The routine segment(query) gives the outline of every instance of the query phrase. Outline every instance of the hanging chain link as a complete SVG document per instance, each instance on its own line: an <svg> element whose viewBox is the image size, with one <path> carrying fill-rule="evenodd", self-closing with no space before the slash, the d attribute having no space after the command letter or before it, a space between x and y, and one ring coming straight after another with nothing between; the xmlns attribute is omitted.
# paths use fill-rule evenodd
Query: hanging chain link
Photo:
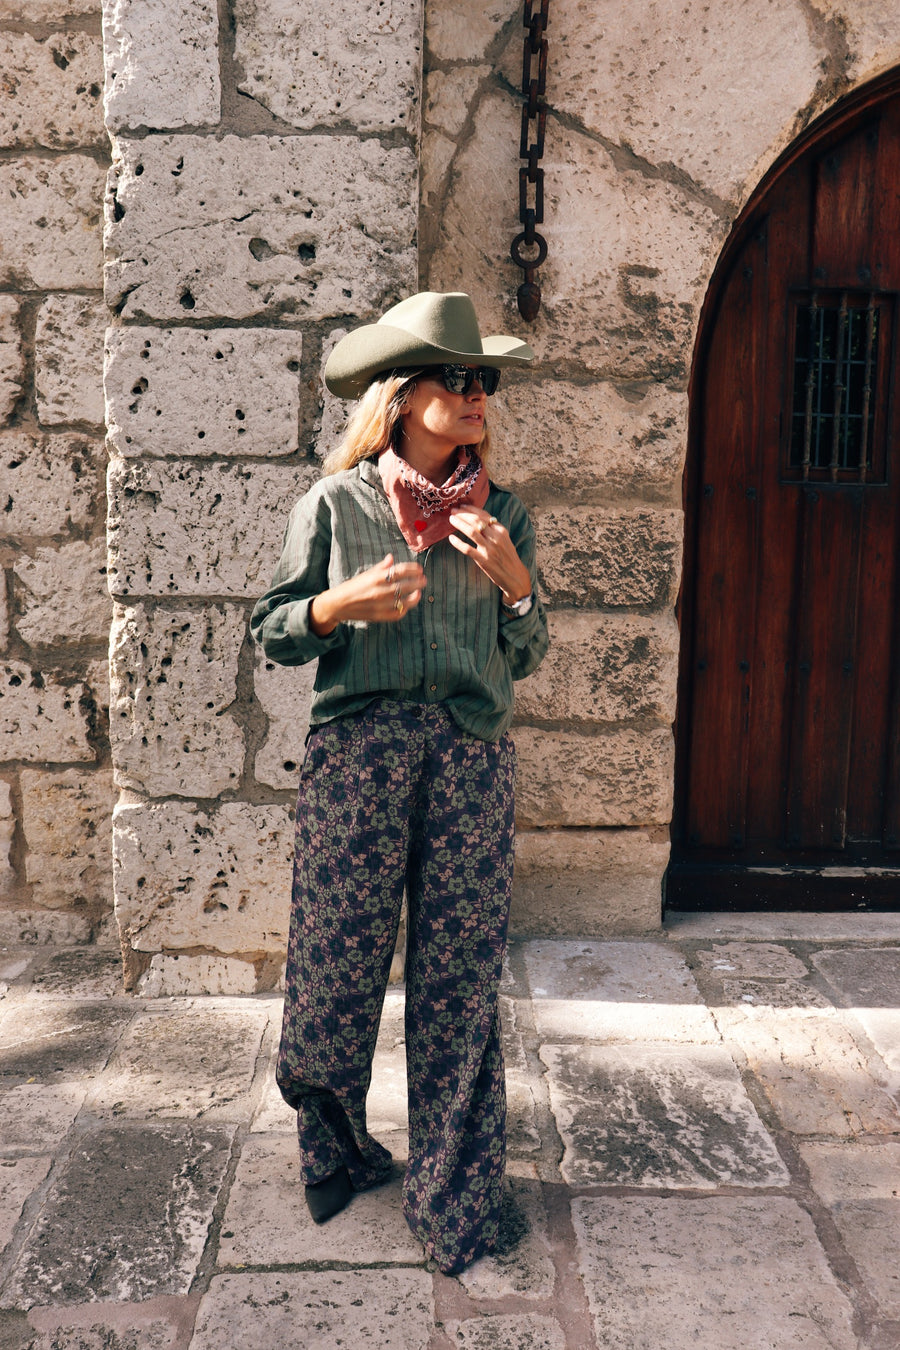
<svg viewBox="0 0 900 1350"><path fill-rule="evenodd" d="M547 258L547 242L534 226L544 223L544 171L539 162L543 155L547 112L545 97L548 45L545 33L548 24L550 0L540 0L539 8L535 9L535 0L525 0L524 25L527 31L524 44L522 91L523 100L520 143L520 156L526 163L519 169L519 219L524 228L512 241L510 252L513 262L524 271L524 280L517 292L518 308L524 320L531 322L536 318L541 304L541 289L536 278L537 270ZM529 188L533 188L533 204L529 204ZM532 255L527 258L522 255L523 246ZM537 56L537 75L532 67Z"/></svg>

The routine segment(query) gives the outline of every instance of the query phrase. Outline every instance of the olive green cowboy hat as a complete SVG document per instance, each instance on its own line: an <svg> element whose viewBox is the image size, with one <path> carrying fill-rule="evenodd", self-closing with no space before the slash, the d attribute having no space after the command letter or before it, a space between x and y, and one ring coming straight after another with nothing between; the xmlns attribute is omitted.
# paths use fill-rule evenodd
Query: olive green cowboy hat
<svg viewBox="0 0 900 1350"><path fill-rule="evenodd" d="M512 336L496 335L482 339L471 297L463 293L424 292L412 296L391 307L376 323L363 326L342 338L329 355L324 372L326 387L341 398L357 398L377 374L392 369L452 363L477 364L498 368L528 365L535 357L527 344Z"/></svg>

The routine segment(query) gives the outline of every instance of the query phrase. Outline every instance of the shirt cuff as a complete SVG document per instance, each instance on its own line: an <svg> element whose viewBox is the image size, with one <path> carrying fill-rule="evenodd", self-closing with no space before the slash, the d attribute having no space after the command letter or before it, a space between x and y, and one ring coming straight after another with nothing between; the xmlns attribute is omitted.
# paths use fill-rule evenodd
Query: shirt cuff
<svg viewBox="0 0 900 1350"><path fill-rule="evenodd" d="M348 637L339 623L332 632L324 636L320 636L313 631L310 624L310 609L314 596L291 603L287 618L286 631L288 636L304 653L308 652L311 659L345 643Z"/></svg>
<svg viewBox="0 0 900 1350"><path fill-rule="evenodd" d="M543 613L541 603L535 592L534 604L525 615L520 617L509 614L501 605L500 614L500 629L506 642L513 647L518 648L527 646L543 622Z"/></svg>

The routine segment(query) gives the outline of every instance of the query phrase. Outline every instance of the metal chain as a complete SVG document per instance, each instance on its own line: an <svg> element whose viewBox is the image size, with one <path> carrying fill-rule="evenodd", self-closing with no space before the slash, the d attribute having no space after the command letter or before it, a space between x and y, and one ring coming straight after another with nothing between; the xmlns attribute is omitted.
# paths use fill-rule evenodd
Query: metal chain
<svg viewBox="0 0 900 1350"><path fill-rule="evenodd" d="M547 258L547 242L534 226L544 223L544 172L539 162L543 154L547 112L545 99L548 47L545 31L548 25L550 0L540 0L539 9L535 10L535 0L525 0L524 25L527 31L524 44L522 91L523 100L520 143L520 156L526 163L519 169L519 219L524 228L512 241L510 252L513 262L524 270L524 280L517 292L518 308L524 320L531 322L536 318L541 304L541 289L536 279L537 270ZM529 187L533 187L534 202L529 206ZM523 247L530 252L537 251L527 258L522 256ZM536 77L533 71L534 56L538 58Z"/></svg>

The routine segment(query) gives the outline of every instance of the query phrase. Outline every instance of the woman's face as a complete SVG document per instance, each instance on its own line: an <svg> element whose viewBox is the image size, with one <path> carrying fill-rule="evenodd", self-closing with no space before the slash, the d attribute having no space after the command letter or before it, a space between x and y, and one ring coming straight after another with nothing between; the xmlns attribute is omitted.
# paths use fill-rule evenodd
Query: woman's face
<svg viewBox="0 0 900 1350"><path fill-rule="evenodd" d="M436 440L444 442L451 448L460 445L479 445L484 433L486 396L477 379L467 394L455 394L448 391L437 373L432 374L426 369L417 379L413 389L406 398L405 409L402 413L404 435L408 441Z"/></svg>

